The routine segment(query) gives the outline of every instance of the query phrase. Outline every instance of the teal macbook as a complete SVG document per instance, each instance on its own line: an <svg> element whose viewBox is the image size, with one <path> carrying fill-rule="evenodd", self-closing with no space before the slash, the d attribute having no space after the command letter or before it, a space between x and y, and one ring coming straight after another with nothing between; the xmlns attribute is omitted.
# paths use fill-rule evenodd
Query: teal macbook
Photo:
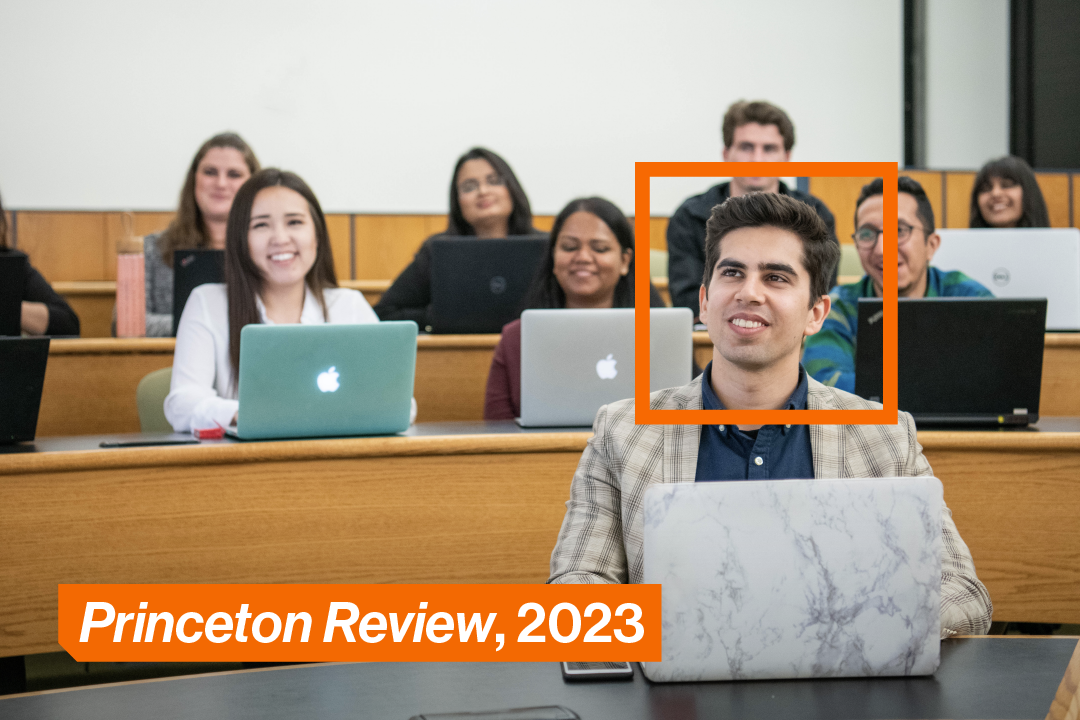
<svg viewBox="0 0 1080 720"><path fill-rule="evenodd" d="M290 325L249 324L242 329L239 374L239 411L235 436L241 439L260 439L394 434L408 429L414 382L418 326L412 321L360 324Z"/></svg>

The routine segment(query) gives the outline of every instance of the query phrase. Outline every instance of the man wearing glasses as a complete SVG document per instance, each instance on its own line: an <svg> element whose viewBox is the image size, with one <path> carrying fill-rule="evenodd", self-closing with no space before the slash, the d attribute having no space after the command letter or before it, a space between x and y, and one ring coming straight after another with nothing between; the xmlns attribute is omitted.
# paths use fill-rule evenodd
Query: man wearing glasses
<svg viewBox="0 0 1080 720"><path fill-rule="evenodd" d="M884 265L882 236L883 224L883 180L878 178L863 187L856 204L854 240L866 275L858 282L837 287L831 292L832 304L830 313L819 332L806 338L802 362L806 372L821 383L854 393L855 379L855 350L859 297L881 297ZM958 271L943 272L929 264L942 239L935 230L933 211L922 185L909 177L900 177L898 183L898 250L897 283L899 298L910 298L959 296L976 297L993 297L981 284Z"/></svg>

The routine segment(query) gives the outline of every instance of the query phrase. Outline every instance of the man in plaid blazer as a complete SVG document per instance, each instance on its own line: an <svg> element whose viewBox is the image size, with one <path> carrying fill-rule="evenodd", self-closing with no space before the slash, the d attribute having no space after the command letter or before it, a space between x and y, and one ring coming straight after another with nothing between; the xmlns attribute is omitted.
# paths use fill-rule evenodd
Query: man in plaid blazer
<svg viewBox="0 0 1080 720"><path fill-rule="evenodd" d="M573 478L567 511L551 560L551 583L638 583L643 579L643 495L651 484L770 477L858 478L933 475L922 452L911 416L901 411L897 425L738 426L635 425L633 398L602 407L594 421L594 431ZM706 273L700 293L701 313L714 344L713 359L703 374L685 386L652 393L649 404L652 409L875 409L881 406L808 378L799 361L803 337L818 331L830 311L828 279L840 255L815 211L797 200L773 194L754 194L729 200L713 209L706 232ZM977 578L971 557L946 506L942 516L941 635L986 633L993 609L986 589Z"/></svg>

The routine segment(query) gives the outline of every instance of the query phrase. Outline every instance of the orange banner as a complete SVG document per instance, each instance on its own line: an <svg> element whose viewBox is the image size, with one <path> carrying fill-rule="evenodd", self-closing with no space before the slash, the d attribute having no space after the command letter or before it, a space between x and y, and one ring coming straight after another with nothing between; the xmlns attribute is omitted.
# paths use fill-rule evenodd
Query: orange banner
<svg viewBox="0 0 1080 720"><path fill-rule="evenodd" d="M221 585L59 584L59 643L78 661L655 661L661 660L660 585Z"/></svg>

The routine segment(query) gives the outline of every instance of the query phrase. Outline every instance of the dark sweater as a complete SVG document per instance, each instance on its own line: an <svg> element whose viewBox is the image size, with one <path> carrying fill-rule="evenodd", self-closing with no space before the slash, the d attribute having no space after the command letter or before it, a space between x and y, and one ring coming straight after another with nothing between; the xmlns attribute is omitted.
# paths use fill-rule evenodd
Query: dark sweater
<svg viewBox="0 0 1080 720"><path fill-rule="evenodd" d="M56 292L39 272L26 262L25 282L22 301L43 303L47 306L49 313L49 323L45 334L52 336L78 336L80 332L80 323L78 317L63 297ZM0 249L0 256L17 256L26 257L25 253L10 249Z"/></svg>

